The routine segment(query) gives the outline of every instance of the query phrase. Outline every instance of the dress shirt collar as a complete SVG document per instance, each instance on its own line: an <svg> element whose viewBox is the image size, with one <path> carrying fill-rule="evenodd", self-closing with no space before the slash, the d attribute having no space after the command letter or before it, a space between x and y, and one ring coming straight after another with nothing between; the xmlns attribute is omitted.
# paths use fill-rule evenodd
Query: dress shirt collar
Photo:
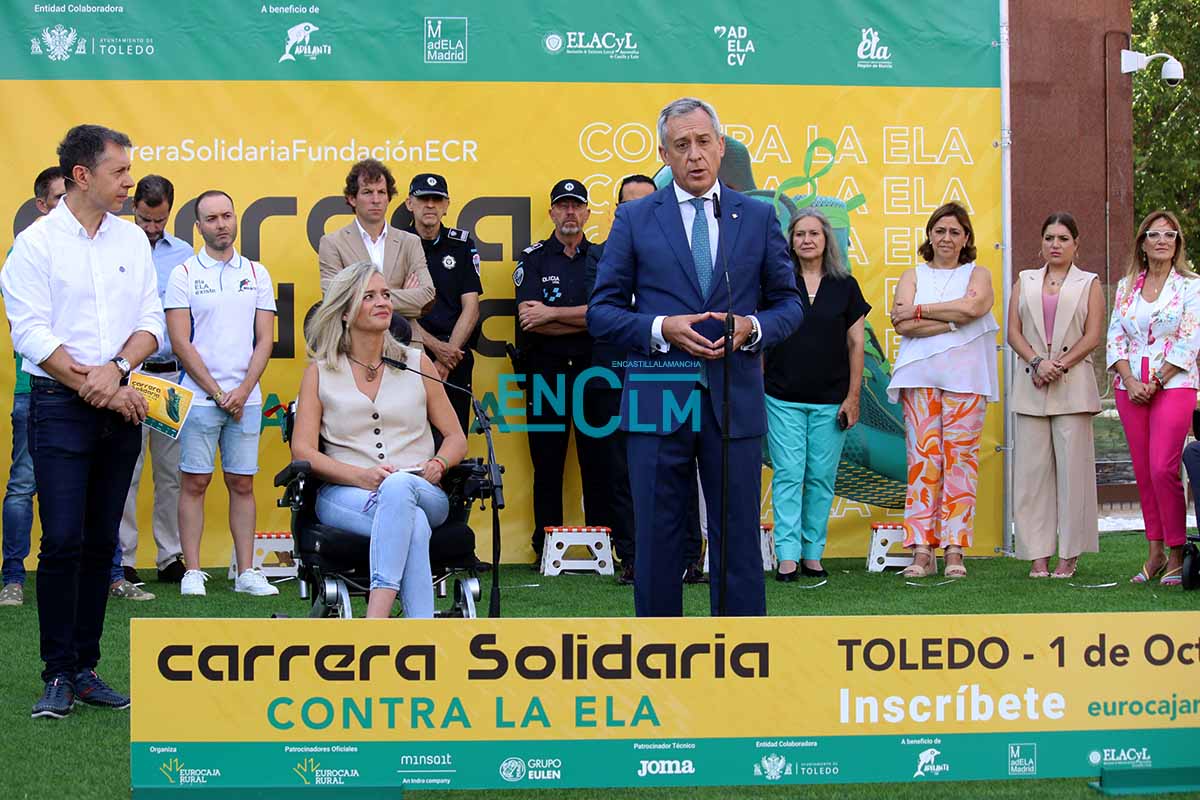
<svg viewBox="0 0 1200 800"><path fill-rule="evenodd" d="M85 238L92 238L85 227L80 223L67 204L67 196L63 198L47 216L51 221L73 234ZM101 220L96 236L106 233L110 226L111 214L105 213Z"/></svg>
<svg viewBox="0 0 1200 800"><path fill-rule="evenodd" d="M677 201L681 205L696 198L680 186L678 182L673 181L672 183ZM720 181L718 180L705 192L699 196L710 201L715 192L719 200L722 197Z"/></svg>
<svg viewBox="0 0 1200 800"><path fill-rule="evenodd" d="M355 218L355 224L364 242L368 247L372 246L376 246L382 241L386 239L388 232L388 225L385 220L379 239L373 240L369 234L362 226L356 216Z"/></svg>

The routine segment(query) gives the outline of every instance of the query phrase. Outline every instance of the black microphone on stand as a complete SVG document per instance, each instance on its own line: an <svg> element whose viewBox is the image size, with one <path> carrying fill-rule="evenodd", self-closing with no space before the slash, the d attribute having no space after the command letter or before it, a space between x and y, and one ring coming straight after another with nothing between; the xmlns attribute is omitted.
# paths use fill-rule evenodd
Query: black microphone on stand
<svg viewBox="0 0 1200 800"><path fill-rule="evenodd" d="M721 239L718 235L718 252L721 256L721 265L727 291L727 311L725 316L723 373L721 464L721 494L722 516L721 528L718 614L724 617L727 613L727 562L730 514L729 509L729 453L731 416L730 393L730 365L733 355L734 316L732 291L725 250L720 247ZM721 213L719 195L715 190L712 196L714 215L719 224Z"/></svg>
<svg viewBox="0 0 1200 800"><path fill-rule="evenodd" d="M505 507L501 474L503 470L496 460L490 418L485 411L481 403L470 390L410 366L404 362L383 356L382 361L387 365L400 370L410 371L467 395L471 398L477 423L487 442L489 480L491 487L493 540L492 547L492 585L489 603L489 617L497 619L500 615L500 569L501 547L499 511Z"/></svg>

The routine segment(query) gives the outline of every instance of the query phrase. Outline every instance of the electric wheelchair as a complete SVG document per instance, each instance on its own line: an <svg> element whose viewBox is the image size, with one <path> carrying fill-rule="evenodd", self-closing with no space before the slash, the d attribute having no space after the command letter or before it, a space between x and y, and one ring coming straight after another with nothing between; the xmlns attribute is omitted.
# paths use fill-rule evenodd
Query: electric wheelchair
<svg viewBox="0 0 1200 800"><path fill-rule="evenodd" d="M352 617L351 596L366 596L370 588L369 539L320 522L315 514L316 494L323 482L313 474L308 461L292 461L274 477L274 486L284 489L277 505L291 508L291 526L301 597L313 599L309 617ZM438 597L445 598L453 587L450 608L437 611L435 616L474 618L481 593L475 550L475 535L467 523L471 502L492 496L487 467L478 459L467 459L449 470L441 484L449 499L449 514L446 521L432 530L430 553L433 584ZM284 442L290 444L296 405L293 401L285 408L271 409L283 413L282 427Z"/></svg>

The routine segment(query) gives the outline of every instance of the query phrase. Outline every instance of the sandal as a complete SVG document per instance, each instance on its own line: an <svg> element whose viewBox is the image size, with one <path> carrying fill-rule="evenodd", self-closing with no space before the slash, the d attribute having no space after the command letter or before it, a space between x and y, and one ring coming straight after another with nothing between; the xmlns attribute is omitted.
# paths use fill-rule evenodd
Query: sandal
<svg viewBox="0 0 1200 800"><path fill-rule="evenodd" d="M1048 565L1048 558L1042 558L1033 560L1028 578L1033 579L1049 578L1050 574L1047 569ZM1041 568L1037 568L1040 562Z"/></svg>
<svg viewBox="0 0 1200 800"><path fill-rule="evenodd" d="M1077 567L1077 557L1068 559L1060 558L1058 563L1051 577L1058 579L1069 579L1074 577Z"/></svg>
<svg viewBox="0 0 1200 800"><path fill-rule="evenodd" d="M1159 581L1160 586L1167 587L1179 586L1182 582L1182 566L1166 571Z"/></svg>
<svg viewBox="0 0 1200 800"><path fill-rule="evenodd" d="M937 564L936 555L930 547L921 545L914 546L913 563L904 569L901 574L903 577L916 578L929 577L937 574ZM919 562L920 556L925 556L924 563Z"/></svg>
<svg viewBox="0 0 1200 800"><path fill-rule="evenodd" d="M944 555L947 561L943 575L948 578L965 578L967 575L967 570L961 560L963 558L961 546L949 545L944 547ZM949 558L953 555L957 555L960 560L958 564L949 564Z"/></svg>
<svg viewBox="0 0 1200 800"><path fill-rule="evenodd" d="M1130 579L1130 582L1136 584L1147 584L1164 572L1166 568L1166 559L1164 558L1161 564L1152 572L1148 570L1149 562L1145 563L1137 574Z"/></svg>

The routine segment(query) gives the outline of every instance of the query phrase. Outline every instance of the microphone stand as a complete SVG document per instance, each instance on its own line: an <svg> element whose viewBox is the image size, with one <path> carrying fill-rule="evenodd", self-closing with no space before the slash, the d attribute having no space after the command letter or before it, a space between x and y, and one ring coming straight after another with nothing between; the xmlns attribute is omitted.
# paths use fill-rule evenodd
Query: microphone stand
<svg viewBox="0 0 1200 800"><path fill-rule="evenodd" d="M489 602L489 617L497 619L500 615L500 571L501 548L499 511L505 507L502 480L503 468L497 463L492 432L492 422L478 399L466 388L426 373L410 366L405 362L384 358L384 363L401 370L410 371L470 397L480 432L485 436L488 456L487 461L490 489L484 496L490 496L492 503L492 584Z"/></svg>
<svg viewBox="0 0 1200 800"><path fill-rule="evenodd" d="M731 414L730 393L730 365L734 352L733 345L734 323L732 290L725 251L721 249L718 237L718 252L722 255L721 264L727 291L727 310L724 322L723 389L722 406L721 473L721 495L722 517L721 527L718 614L723 617L727 615L727 559L730 530L729 489L730 466L729 459ZM719 224L721 217L719 196L715 191L712 196L714 215Z"/></svg>

